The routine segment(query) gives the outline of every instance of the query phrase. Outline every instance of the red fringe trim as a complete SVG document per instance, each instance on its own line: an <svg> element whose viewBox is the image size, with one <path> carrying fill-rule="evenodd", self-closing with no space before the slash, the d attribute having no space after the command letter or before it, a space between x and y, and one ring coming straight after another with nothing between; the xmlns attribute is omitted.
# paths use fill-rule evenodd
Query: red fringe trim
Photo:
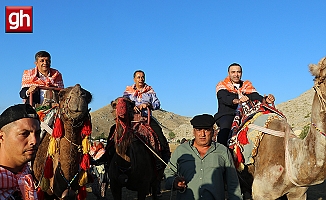
<svg viewBox="0 0 326 200"><path fill-rule="evenodd" d="M45 178L49 179L53 177L53 161L51 157L49 155L46 160L45 166L44 169L44 178Z"/></svg>
<svg viewBox="0 0 326 200"><path fill-rule="evenodd" d="M42 188L38 187L36 192L37 194L38 200L44 200L44 192L40 189Z"/></svg>
<svg viewBox="0 0 326 200"><path fill-rule="evenodd" d="M237 164L236 168L238 168L241 162L242 164L244 161L242 153L239 147L237 146L235 150L236 150L236 159L237 157L236 162L236 166Z"/></svg>
<svg viewBox="0 0 326 200"><path fill-rule="evenodd" d="M77 200L85 200L87 196L86 187L87 186L82 186L78 189Z"/></svg>
<svg viewBox="0 0 326 200"><path fill-rule="evenodd" d="M239 143L244 145L249 144L248 137L247 139L248 126L246 127L239 132L238 139Z"/></svg>

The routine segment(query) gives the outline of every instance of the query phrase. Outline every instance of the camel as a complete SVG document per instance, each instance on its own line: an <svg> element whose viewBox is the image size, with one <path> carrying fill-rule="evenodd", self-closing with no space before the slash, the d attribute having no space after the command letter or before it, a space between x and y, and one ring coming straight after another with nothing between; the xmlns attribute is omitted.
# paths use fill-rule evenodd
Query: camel
<svg viewBox="0 0 326 200"><path fill-rule="evenodd" d="M49 195L54 195L60 199L75 199L77 189L79 194L83 192L85 199L86 191L82 191L80 181L82 176L84 175L84 182L87 174L87 169L83 170L80 169L80 164L84 155L87 162L87 150L85 150L83 146L87 146L87 137L85 139L85 135L90 134L90 118L88 105L91 101L92 97L91 93L82 88L78 83L77 85L60 90L59 95L59 104L56 110L56 123L54 125L52 136L50 133L46 133L39 146L33 166L33 171L35 176L38 181L38 186ZM63 130L60 134L60 129L60 120ZM82 145L84 142L83 137L86 141L86 145ZM88 133L86 126L88 122ZM51 148L56 150L50 150Z"/></svg>
<svg viewBox="0 0 326 200"><path fill-rule="evenodd" d="M326 179L326 134L325 136L326 127L326 57L321 59L317 65L313 64L309 65L310 72L314 77L314 84L315 94L313 100L311 115L311 125L307 136L303 139L296 137L292 137L293 132L290 126L284 118L271 120L267 128L273 130L284 133L284 137L279 137L269 134L264 134L257 149L257 154L254 159L254 163L246 166L245 169L251 176L253 180L252 185L252 196L254 200L276 199L285 195L290 200L303 200L307 197L306 192L309 186L321 183Z"/></svg>
<svg viewBox="0 0 326 200"><path fill-rule="evenodd" d="M110 162L109 169L110 187L114 200L121 200L122 196L122 187L138 192L138 200L144 200L150 189L152 189L152 199L157 199L157 185L162 178L163 174L164 168L156 169L157 160L155 160L153 152L150 151L149 146L142 137L140 131L144 126L138 122L131 122L134 117L134 111L133 113L135 103L126 98L118 98L110 104L116 112L116 128L114 134L115 152ZM142 127L139 129L134 127ZM155 147L151 149L155 151ZM159 140L156 137L156 142Z"/></svg>

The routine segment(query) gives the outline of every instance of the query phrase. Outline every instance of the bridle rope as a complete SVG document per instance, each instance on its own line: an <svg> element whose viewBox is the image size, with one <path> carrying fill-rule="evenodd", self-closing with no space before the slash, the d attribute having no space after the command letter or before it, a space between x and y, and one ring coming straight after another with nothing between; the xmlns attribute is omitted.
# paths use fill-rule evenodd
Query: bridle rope
<svg viewBox="0 0 326 200"><path fill-rule="evenodd" d="M324 98L322 93L319 87L321 85L319 84L317 85L316 83L314 87L313 85L314 90L315 90L318 97L319 103L320 101L321 108L322 109L319 111L324 112L326 111L326 102L325 98Z"/></svg>
<svg viewBox="0 0 326 200"><path fill-rule="evenodd" d="M326 110L326 102L325 98L324 98L321 90L320 89L320 83L316 84L315 82L315 85L313 87L317 95L318 99L319 100L321 109L320 112L324 112L325 114ZM326 136L326 134L320 129L319 129L315 123L311 122L312 126L321 134L325 136Z"/></svg>

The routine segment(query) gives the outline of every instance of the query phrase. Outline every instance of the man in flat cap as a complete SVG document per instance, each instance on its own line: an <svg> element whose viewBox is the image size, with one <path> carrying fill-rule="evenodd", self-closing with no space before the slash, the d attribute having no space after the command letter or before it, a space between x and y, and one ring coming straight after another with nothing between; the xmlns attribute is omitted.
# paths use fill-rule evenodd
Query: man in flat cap
<svg viewBox="0 0 326 200"><path fill-rule="evenodd" d="M225 200L225 184L227 189L227 199L234 200L242 199L239 182L236 170L234 166L232 157L229 150L223 145L212 141L212 137L214 133L213 126L215 122L214 117L208 114L196 115L191 121L190 121L193 127L194 139L186 142L178 146L172 154L169 165L165 170L166 180L166 189L178 190L177 197L178 200L200 199L211 200Z"/></svg>
<svg viewBox="0 0 326 200"><path fill-rule="evenodd" d="M28 163L34 159L39 143L41 131L39 117L33 108L28 104L19 104L7 108L0 116L0 199L16 199L30 200L37 199L37 195L34 186L33 180Z"/></svg>

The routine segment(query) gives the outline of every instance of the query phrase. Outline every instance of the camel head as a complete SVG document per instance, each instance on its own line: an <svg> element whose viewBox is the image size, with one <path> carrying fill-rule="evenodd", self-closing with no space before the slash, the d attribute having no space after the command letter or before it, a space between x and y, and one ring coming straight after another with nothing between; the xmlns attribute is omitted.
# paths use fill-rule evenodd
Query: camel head
<svg viewBox="0 0 326 200"><path fill-rule="evenodd" d="M121 114L118 114L120 118L124 118L133 119L134 111L135 103L129 99L124 97L119 97L113 101L111 101L111 106L113 110L112 113L114 117L115 120L117 116L116 110L117 106L118 105L122 105L120 104L125 103L126 107L126 113L123 114L128 115L128 117L124 116L120 113Z"/></svg>
<svg viewBox="0 0 326 200"><path fill-rule="evenodd" d="M135 103L127 98L121 97L118 98L111 102L111 106L113 110L112 114L114 115L116 122L116 132L114 136L115 145L117 154L130 163L130 159L126 154L127 149L131 143L131 139L132 135L130 129L131 131L131 121L133 118Z"/></svg>
<svg viewBox="0 0 326 200"><path fill-rule="evenodd" d="M59 93L59 105L63 119L73 122L73 123L78 122L85 118L85 116L87 116L89 112L88 105L91 101L92 97L91 93L84 89L78 84L74 85L76 86L66 88L61 90Z"/></svg>

